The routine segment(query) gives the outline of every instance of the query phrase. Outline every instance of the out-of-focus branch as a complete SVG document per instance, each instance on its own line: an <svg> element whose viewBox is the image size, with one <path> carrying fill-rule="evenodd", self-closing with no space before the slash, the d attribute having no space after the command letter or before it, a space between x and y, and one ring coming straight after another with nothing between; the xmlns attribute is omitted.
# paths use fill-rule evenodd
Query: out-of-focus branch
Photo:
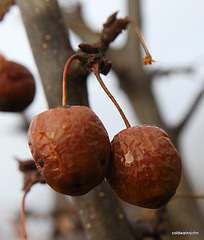
<svg viewBox="0 0 204 240"><path fill-rule="evenodd" d="M177 74L191 74L195 72L195 69L192 67L187 66L189 67L187 67L181 66L179 67L174 67L166 69L161 69L153 70L152 69L151 74L156 77L168 75Z"/></svg>
<svg viewBox="0 0 204 240"><path fill-rule="evenodd" d="M152 210L152 211L148 219L141 220L141 219L136 220L133 225L136 233L135 240L139 240L144 239L147 237L151 237L150 238L155 240L159 240L163 239L162 236L163 235L167 232L168 228L168 220L167 222L168 217L167 208L165 207L155 210Z"/></svg>
<svg viewBox="0 0 204 240"><path fill-rule="evenodd" d="M94 43L98 41L99 39L100 34L99 33L94 31L90 28L87 25L82 15L81 9L81 5L79 4L75 5L77 6L72 6L69 8L61 8L62 12L65 22L67 28L70 29L78 35L82 40L83 41L90 43Z"/></svg>
<svg viewBox="0 0 204 240"><path fill-rule="evenodd" d="M168 131L171 133L171 137L176 140L185 126L186 126L189 121L194 114L197 109L198 106L201 100L204 95L204 89L201 89L197 96L196 97L194 101L188 110L182 121L174 128L170 128Z"/></svg>
<svg viewBox="0 0 204 240"><path fill-rule="evenodd" d="M174 199L176 200L186 198L200 199L204 199L204 193L200 193L188 192L177 192L173 198L174 201Z"/></svg>
<svg viewBox="0 0 204 240"><path fill-rule="evenodd" d="M179 134L180 132L187 123L192 116L195 112L195 111L197 108L197 107L201 100L204 95L204 89L202 89L197 96L192 104L183 120L176 128L177 131L175 131Z"/></svg>

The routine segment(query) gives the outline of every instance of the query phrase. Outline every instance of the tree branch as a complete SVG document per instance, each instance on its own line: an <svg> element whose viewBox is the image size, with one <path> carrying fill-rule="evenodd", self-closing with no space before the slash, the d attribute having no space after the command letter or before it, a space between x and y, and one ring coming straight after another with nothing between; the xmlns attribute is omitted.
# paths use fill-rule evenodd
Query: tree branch
<svg viewBox="0 0 204 240"><path fill-rule="evenodd" d="M94 239L101 240L107 239L114 240L123 240L125 239L130 240L134 240L134 234L133 230L129 224L124 212L119 203L117 198L107 186L106 182L104 182L86 195L79 197L73 199L77 205L79 209L79 214L83 220L84 228L89 240L96 240Z"/></svg>
<svg viewBox="0 0 204 240"><path fill-rule="evenodd" d="M193 67L183 67L179 66L181 67L174 67L166 69L159 69L151 71L151 74L156 77L161 76L167 75L180 74L190 74L194 72L195 71Z"/></svg>
<svg viewBox="0 0 204 240"><path fill-rule="evenodd" d="M175 139L177 139L179 135L183 129L187 124L191 118L194 114L201 100L204 95L204 88L202 89L201 89L191 106L183 119L180 123L179 125L174 128L171 128L169 131L175 136L171 136Z"/></svg>
<svg viewBox="0 0 204 240"><path fill-rule="evenodd" d="M24 23L28 36L35 60L43 85L50 109L61 104L61 90L62 74L65 62L69 56L73 54L64 25L62 17L58 6L57 1L45 1L35 0L28 1L18 0L16 1L21 11Z"/></svg>
<svg viewBox="0 0 204 240"><path fill-rule="evenodd" d="M65 8L61 8L62 12L65 22L67 28L70 29L78 35L82 40L83 41L90 43L94 43L98 41L100 36L101 35L97 32L95 32L87 26L81 12L81 5L79 4L76 5L78 6L73 6L67 9Z"/></svg>
<svg viewBox="0 0 204 240"><path fill-rule="evenodd" d="M166 233L168 229L168 225L167 221L168 217L167 208L165 207L155 210L153 210L153 213L151 217L149 217L149 219L142 220L140 219L135 221L133 226L135 231L138 234L135 236L135 240L140 240L145 238L146 237L150 237L155 240L160 240L162 239L162 235L166 234Z"/></svg>

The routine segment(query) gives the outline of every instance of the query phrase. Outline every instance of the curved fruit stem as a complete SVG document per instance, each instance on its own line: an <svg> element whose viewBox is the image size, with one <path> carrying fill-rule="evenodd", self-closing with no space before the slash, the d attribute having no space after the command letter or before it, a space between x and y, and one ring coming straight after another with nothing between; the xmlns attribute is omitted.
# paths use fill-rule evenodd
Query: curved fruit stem
<svg viewBox="0 0 204 240"><path fill-rule="evenodd" d="M21 214L22 218L22 226L23 236L23 240L27 240L26 226L25 221L25 198L30 189L33 184L32 181L27 187L24 193L22 200Z"/></svg>
<svg viewBox="0 0 204 240"><path fill-rule="evenodd" d="M135 30L137 33L143 47L145 51L146 55L144 59L143 60L143 64L145 65L153 63L151 62L155 62L157 61L153 60L151 55L145 43L142 35L140 29L136 23L132 18L128 17L126 18L128 22L129 20L130 25L131 23L132 25L135 29Z"/></svg>
<svg viewBox="0 0 204 240"><path fill-rule="evenodd" d="M128 120L123 111L119 105L116 100L107 88L104 83L101 77L100 78L99 69L99 64L94 64L96 65L93 65L92 69L98 81L103 89L111 100L118 110L127 128L130 128L131 126Z"/></svg>
<svg viewBox="0 0 204 240"><path fill-rule="evenodd" d="M67 91L67 75L69 66L73 60L78 59L79 55L77 54L73 55L72 55L67 61L64 68L63 75L63 82L62 97L62 104L63 106L67 105L67 93L66 95Z"/></svg>

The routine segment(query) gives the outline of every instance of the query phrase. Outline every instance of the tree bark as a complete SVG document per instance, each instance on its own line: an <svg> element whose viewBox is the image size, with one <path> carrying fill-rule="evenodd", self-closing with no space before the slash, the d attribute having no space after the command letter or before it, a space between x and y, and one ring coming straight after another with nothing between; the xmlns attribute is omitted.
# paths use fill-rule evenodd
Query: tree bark
<svg viewBox="0 0 204 240"><path fill-rule="evenodd" d="M67 35L68 33L65 29L57 1L47 1L33 0L29 1L17 0L17 3L21 11L23 20L27 33L36 63L43 85L44 89L48 102L50 108L56 107L61 104L61 90L62 74L65 63L67 59L73 52L69 43Z"/></svg>

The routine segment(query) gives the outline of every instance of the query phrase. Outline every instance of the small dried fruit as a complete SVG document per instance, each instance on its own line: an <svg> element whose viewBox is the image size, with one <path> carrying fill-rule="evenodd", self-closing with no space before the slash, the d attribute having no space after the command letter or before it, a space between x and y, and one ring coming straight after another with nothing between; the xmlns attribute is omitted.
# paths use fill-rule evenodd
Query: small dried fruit
<svg viewBox="0 0 204 240"><path fill-rule="evenodd" d="M48 110L36 116L31 122L28 133L28 140L30 149L36 164L42 176L49 185L56 191L64 194L73 196L82 195L86 193L96 186L101 183L104 178L108 168L110 153L110 143L108 135L102 123L96 115L90 108L83 106L73 106L69 108L63 107Z"/></svg>
<svg viewBox="0 0 204 240"><path fill-rule="evenodd" d="M35 93L35 84L34 79L32 75L28 69L21 65L17 63L10 61L5 60L3 56L0 55L0 111L13 112L19 112L24 110L32 101L34 97Z"/></svg>
<svg viewBox="0 0 204 240"><path fill-rule="evenodd" d="M160 128L151 126L139 126L137 127L132 127L121 131L112 139L112 157L110 163L110 168L106 177L109 184L113 191L123 200L127 202L141 207L152 208L158 208L165 205L175 193L180 181L181 177L182 166L180 157L170 140L168 135Z"/></svg>
<svg viewBox="0 0 204 240"><path fill-rule="evenodd" d="M0 3L0 21L2 21L4 16L9 10L11 6L15 4L14 1L15 0L1 0Z"/></svg>

